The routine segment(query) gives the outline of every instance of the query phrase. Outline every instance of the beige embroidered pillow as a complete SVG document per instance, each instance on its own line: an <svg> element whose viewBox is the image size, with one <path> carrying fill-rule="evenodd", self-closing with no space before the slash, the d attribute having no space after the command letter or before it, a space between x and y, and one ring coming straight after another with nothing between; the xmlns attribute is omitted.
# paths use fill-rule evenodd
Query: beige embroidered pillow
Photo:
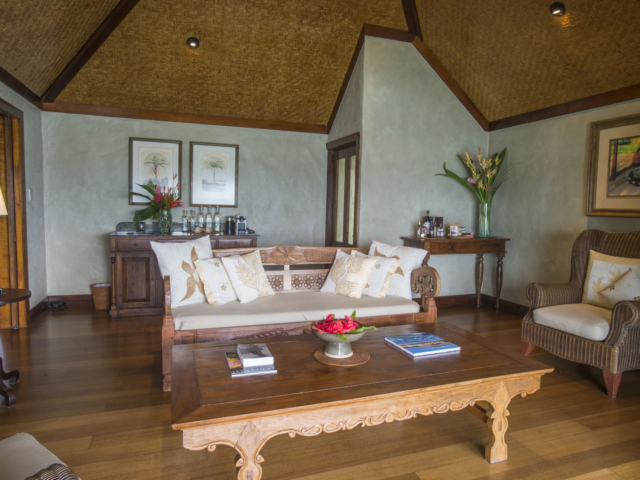
<svg viewBox="0 0 640 480"><path fill-rule="evenodd" d="M195 261L213 257L209 235L192 241L182 242L151 242L151 246L156 255L162 277L169 276L171 284L171 304L172 308L206 301L203 284L196 270Z"/></svg>
<svg viewBox="0 0 640 480"><path fill-rule="evenodd" d="M204 260L197 260L195 263L199 277L202 281L206 298L209 304L214 305L221 305L238 299L224 266L220 258L212 258Z"/></svg>
<svg viewBox="0 0 640 480"><path fill-rule="evenodd" d="M259 298L275 294L269 282L261 261L260 252L257 250L249 254L241 256L238 255L221 258L235 292L241 303L247 303Z"/></svg>
<svg viewBox="0 0 640 480"><path fill-rule="evenodd" d="M369 251L369 255L379 257L394 258L399 261L399 265L392 277L387 293L388 296L397 296L409 299L412 299L411 281L411 274L413 270L419 268L427 252L424 250L408 247L402 247L389 245L373 241Z"/></svg>
<svg viewBox="0 0 640 480"><path fill-rule="evenodd" d="M361 258L374 258L376 262L363 292L363 295L378 298L384 298L388 290L391 280L392 275L394 274L399 266L400 262L396 258L371 257L356 250L353 250L351 254Z"/></svg>
<svg viewBox="0 0 640 480"><path fill-rule="evenodd" d="M630 270L638 278L640 278L640 259L632 258L610 256L590 250L588 267L584 285L582 303L592 304L593 305L611 309L613 305L603 294L602 292L616 282Z"/></svg>
<svg viewBox="0 0 640 480"><path fill-rule="evenodd" d="M376 259L370 257L364 258L349 255L338 249L333 265L321 290L321 292L341 295L353 298L359 299L362 295L372 271L376 263Z"/></svg>
<svg viewBox="0 0 640 480"><path fill-rule="evenodd" d="M621 301L627 301L640 300L640 280L630 268L615 282L606 288L601 292L602 295L610 305L610 308L614 308L615 304Z"/></svg>

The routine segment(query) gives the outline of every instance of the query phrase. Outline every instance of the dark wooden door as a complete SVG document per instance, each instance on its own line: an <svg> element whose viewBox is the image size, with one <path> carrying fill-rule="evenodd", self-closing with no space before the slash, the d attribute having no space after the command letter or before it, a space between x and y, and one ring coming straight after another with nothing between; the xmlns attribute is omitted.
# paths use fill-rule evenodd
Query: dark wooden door
<svg viewBox="0 0 640 480"><path fill-rule="evenodd" d="M117 289L116 298L116 304L118 308L147 308L157 306L157 297L159 289L158 282L159 277L155 257L152 252L121 252L116 254L116 276L121 283Z"/></svg>

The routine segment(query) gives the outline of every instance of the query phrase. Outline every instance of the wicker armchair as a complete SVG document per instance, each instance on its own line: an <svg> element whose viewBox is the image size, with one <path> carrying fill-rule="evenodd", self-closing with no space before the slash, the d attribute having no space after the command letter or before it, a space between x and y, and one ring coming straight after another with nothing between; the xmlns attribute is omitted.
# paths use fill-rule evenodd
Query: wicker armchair
<svg viewBox="0 0 640 480"><path fill-rule="evenodd" d="M603 369L603 373L608 395L615 399L623 371L640 369L640 301L619 301L613 308L609 332L606 338L600 342L587 339L545 326L534 323L533 313L537 308L559 305L580 303L588 265L589 251L593 250L608 255L631 258L640 258L640 231L624 233L614 233L597 230L587 230L580 234L573 245L570 282L563 284L544 284L532 283L527 288L527 295L532 304L522 323L522 354L527 356L538 346L562 358Z"/></svg>

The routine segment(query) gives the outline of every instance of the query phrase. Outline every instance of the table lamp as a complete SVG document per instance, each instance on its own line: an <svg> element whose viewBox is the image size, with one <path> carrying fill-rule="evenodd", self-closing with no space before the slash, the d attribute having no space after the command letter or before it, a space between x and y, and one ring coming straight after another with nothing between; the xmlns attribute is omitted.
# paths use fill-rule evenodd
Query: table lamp
<svg viewBox="0 0 640 480"><path fill-rule="evenodd" d="M8 214L6 206L1 189L0 190L0 216L7 216ZM0 296L4 295L4 289L0 288Z"/></svg>

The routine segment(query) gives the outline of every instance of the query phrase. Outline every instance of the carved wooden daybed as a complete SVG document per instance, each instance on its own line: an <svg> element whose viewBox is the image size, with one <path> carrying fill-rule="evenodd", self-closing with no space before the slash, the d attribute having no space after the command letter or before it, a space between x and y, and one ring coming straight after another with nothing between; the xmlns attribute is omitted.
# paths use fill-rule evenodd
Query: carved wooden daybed
<svg viewBox="0 0 640 480"><path fill-rule="evenodd" d="M338 247L305 247L287 246L212 250L215 258L234 255L242 255L259 250L269 280L276 296L266 297L247 303L231 302L221 306L212 306L205 303L171 309L170 278L164 277L165 303L162 333L163 371L163 390L169 392L171 388L171 349L173 345L292 335L302 333L308 325L302 316L302 311L314 303L318 318L307 318L314 321L329 313L341 315L348 311L348 315L355 307L359 318L369 325L382 326L436 322L437 314L434 298L439 294L440 284L437 271L431 267L423 266L413 271L411 282L413 292L421 296L419 303L396 297L387 297L380 299L364 296L358 300L336 295L319 293L329 271L326 267L333 263ZM295 321L290 320L297 305L287 301L289 311L284 313L289 319L284 322L269 320L278 317L277 307L278 297L291 294L301 295L295 298L304 306L295 312ZM232 317L237 313L250 311L259 324L234 325ZM339 248L350 255L352 250L368 253L366 248ZM384 315L370 315L377 307ZM309 266L303 269L291 269L292 266ZM326 310L323 302L328 302ZM209 326L218 323L218 327ZM269 324L261 324L266 320Z"/></svg>

